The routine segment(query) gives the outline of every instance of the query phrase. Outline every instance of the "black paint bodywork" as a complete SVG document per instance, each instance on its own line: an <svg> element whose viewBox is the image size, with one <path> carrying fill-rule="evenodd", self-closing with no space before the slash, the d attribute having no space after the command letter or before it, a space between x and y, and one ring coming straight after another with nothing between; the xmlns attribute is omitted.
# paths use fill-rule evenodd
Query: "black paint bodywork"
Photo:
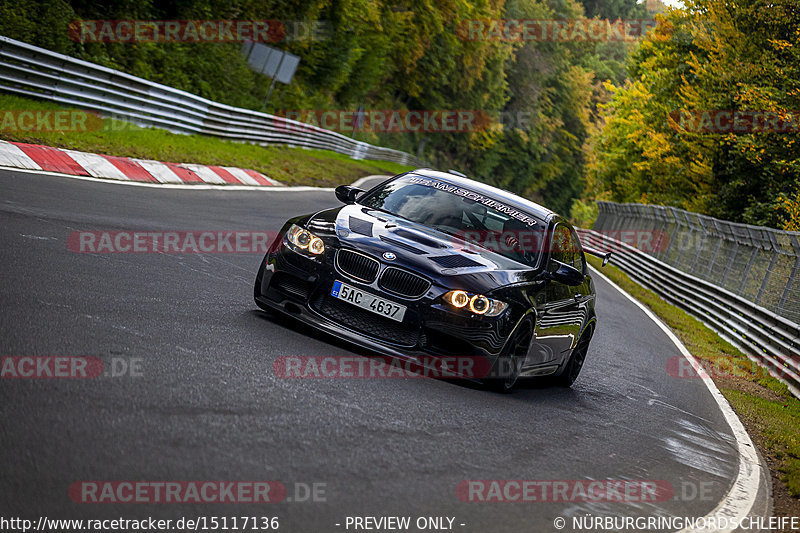
<svg viewBox="0 0 800 533"><path fill-rule="evenodd" d="M263 309L280 311L322 330L382 354L409 359L429 360L431 356L482 356L494 364L517 328L532 327L535 332L520 374L524 377L561 374L582 334L591 335L595 324L595 288L584 264L578 285L568 285L552 279L553 264L545 252L535 266L524 265L486 249L468 253L449 235L390 214L365 207L356 203L297 217L287 221L259 267L254 289L255 302ZM382 290L376 283L366 284L344 274L336 266L336 253L341 249L355 250L379 260L383 269L390 265L416 273L431 281L430 289L421 297L414 299L403 298ZM415 175L464 188L503 202L536 218L551 233L556 224L570 225L558 215L536 204L504 191L458 176L421 168L405 175ZM339 280L408 307L403 323L399 324L329 297L334 280ZM507 302L509 307L497 317L481 316L453 307L440 298L447 292L457 288ZM314 258L295 252L286 243L284 236L293 223L323 239L326 251L323 256ZM466 268L449 268L430 259L448 254L464 254L476 264ZM381 257L387 250L397 256L389 262ZM350 227L353 219L357 221L357 232Z"/></svg>

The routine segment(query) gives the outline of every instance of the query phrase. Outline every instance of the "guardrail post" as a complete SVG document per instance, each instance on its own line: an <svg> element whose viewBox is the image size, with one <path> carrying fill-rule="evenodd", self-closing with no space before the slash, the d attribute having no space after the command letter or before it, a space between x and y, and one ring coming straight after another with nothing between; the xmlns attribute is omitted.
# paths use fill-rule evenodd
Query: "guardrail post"
<svg viewBox="0 0 800 533"><path fill-rule="evenodd" d="M658 213L657 206L652 205L648 205L645 214L645 223L643 224L641 229L643 233L646 232L650 235L647 241L649 244L649 249L644 251L652 256L655 252L656 248L655 249L656 243L654 238L656 225L658 224ZM639 242L644 242L643 237L646 235L640 235L638 239Z"/></svg>
<svg viewBox="0 0 800 533"><path fill-rule="evenodd" d="M698 276L704 279L708 278L709 273L704 271L711 265L712 265L718 251L718 243L719 245L718 235L715 230L714 219L703 215L697 215L704 232L704 236L702 244L699 248L697 254L698 258L695 270ZM700 265L700 259L702 256L706 262L706 265Z"/></svg>
<svg viewBox="0 0 800 533"><path fill-rule="evenodd" d="M694 272L697 266L701 253L705 246L708 236L708 231L705 226L701 222L702 232L702 236L700 242L696 248L696 251L689 270L690 272Z"/></svg>
<svg viewBox="0 0 800 533"><path fill-rule="evenodd" d="M773 250L771 260L760 285L758 292L753 302L757 305L759 304L767 286L770 275L772 271L775 267L779 255L779 251Z"/></svg>
<svg viewBox="0 0 800 533"><path fill-rule="evenodd" d="M739 248L739 242L733 241L732 253L727 260L722 276L719 282L719 285L724 287L727 278L738 254Z"/></svg>
<svg viewBox="0 0 800 533"><path fill-rule="evenodd" d="M723 239L719 236L717 236L717 244L714 252L705 274L704 279L710 279L713 269L715 263L722 245Z"/></svg>
<svg viewBox="0 0 800 533"><path fill-rule="evenodd" d="M757 247L753 246L753 247L750 257L746 266L745 271L737 291L737 295L742 295L749 275L759 250Z"/></svg>
<svg viewBox="0 0 800 533"><path fill-rule="evenodd" d="M691 244L695 231L691 220L688 215L688 212L681 210L680 212L686 224L681 224L684 228L688 229L688 234L686 234L682 240L682 245L678 249L678 254L676 257L674 262L675 266L682 267L684 266L682 262L684 254Z"/></svg>
<svg viewBox="0 0 800 533"><path fill-rule="evenodd" d="M715 227L718 232L721 246L720 250L722 254L724 248L730 247L726 255L720 258L724 267L721 274L716 282L719 286L724 286L724 282L731 268L733 262L738 252L738 246L729 223L725 221L714 219ZM713 281L713 272L711 272L708 279Z"/></svg>
<svg viewBox="0 0 800 533"><path fill-rule="evenodd" d="M675 266L681 267L683 266L682 262L684 253L688 248L692 238L693 234L693 229L690 227L688 227L688 234L684 235L681 240L682 242L678 249L678 254L676 257L674 262Z"/></svg>
<svg viewBox="0 0 800 533"><path fill-rule="evenodd" d="M777 313L783 316L787 316L786 309L786 303L793 288L794 281L797 279L800 272L800 243L795 235L789 235L796 255L795 261L790 275L785 286L777 308ZM798 314L798 310L793 310L795 314ZM797 320L796 315L794 319Z"/></svg>
<svg viewBox="0 0 800 533"><path fill-rule="evenodd" d="M665 208L662 206L653 206L657 208L654 212L655 219L657 224L654 224L654 232L657 226L658 237L654 247L654 251L652 255L656 257L660 256L662 250L665 245L668 246L668 243L664 243L666 234L667 224L667 218L665 212Z"/></svg>
<svg viewBox="0 0 800 533"><path fill-rule="evenodd" d="M666 262L670 262L668 260L670 250L672 247L677 235L680 228L680 225L675 214L675 208L667 206L665 206L665 214L668 213L672 220L675 225L666 247L663 252L659 258L660 259Z"/></svg>
<svg viewBox="0 0 800 533"><path fill-rule="evenodd" d="M698 241L705 242L706 233L705 229L699 219L699 215L685 211L684 214L691 230L690 237L685 252L690 252L694 250L693 257L687 258L684 264L685 268L690 272L694 270L702 245L698 245Z"/></svg>

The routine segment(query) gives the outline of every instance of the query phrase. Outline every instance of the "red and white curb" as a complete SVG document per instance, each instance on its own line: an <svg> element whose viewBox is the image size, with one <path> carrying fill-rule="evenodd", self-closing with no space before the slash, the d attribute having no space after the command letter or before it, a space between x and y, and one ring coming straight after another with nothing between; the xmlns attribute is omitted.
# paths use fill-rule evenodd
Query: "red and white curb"
<svg viewBox="0 0 800 533"><path fill-rule="evenodd" d="M281 185L281 183L253 170L221 166L190 164L181 164L103 155L56 148L40 145L0 141L0 166L31 170L53 172L75 176L82 176L127 181L180 185L184 184L268 187Z"/></svg>

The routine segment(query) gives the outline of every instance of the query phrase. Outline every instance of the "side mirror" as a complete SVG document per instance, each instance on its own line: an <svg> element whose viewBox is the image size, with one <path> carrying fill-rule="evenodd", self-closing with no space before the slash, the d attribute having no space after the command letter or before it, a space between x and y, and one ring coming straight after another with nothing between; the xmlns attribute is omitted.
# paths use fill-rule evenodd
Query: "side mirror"
<svg viewBox="0 0 800 533"><path fill-rule="evenodd" d="M355 202L356 197L360 194L365 190L347 185L341 185L335 188L335 192L337 199L346 204L351 204Z"/></svg>
<svg viewBox="0 0 800 533"><path fill-rule="evenodd" d="M589 248L584 248L584 252L595 256L602 259L602 267L605 267L608 263L613 252L604 252L597 250Z"/></svg>
<svg viewBox="0 0 800 533"><path fill-rule="evenodd" d="M566 264L551 259L548 268L548 276L551 280L571 286L576 286L581 285L584 281L584 275L578 270Z"/></svg>

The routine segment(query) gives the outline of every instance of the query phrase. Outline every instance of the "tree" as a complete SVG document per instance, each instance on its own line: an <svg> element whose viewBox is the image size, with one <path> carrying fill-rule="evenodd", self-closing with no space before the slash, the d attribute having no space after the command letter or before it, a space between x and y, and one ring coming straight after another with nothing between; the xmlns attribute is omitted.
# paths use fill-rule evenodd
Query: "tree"
<svg viewBox="0 0 800 533"><path fill-rule="evenodd" d="M597 160L590 169L599 191L608 191L613 200L668 204L735 221L782 227L789 218L782 199L795 198L800 180L800 127L797 115L800 104L800 8L793 0L776 0L768 6L752 0L689 0L686 10L669 10L656 29L634 52L629 63L630 82L614 89L614 97L606 107L607 122L595 143ZM736 130L723 117L750 117L756 127Z"/></svg>

